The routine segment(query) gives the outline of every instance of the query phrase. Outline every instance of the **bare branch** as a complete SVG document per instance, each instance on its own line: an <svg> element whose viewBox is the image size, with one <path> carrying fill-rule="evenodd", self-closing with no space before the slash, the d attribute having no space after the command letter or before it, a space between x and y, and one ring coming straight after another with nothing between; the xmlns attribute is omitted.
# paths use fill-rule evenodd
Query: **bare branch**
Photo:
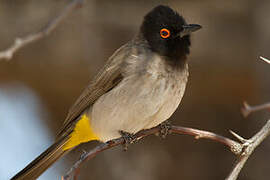
<svg viewBox="0 0 270 180"><path fill-rule="evenodd" d="M231 172L225 180L236 180L241 170L249 157L253 152L258 145L270 134L270 119L264 126L256 135L249 139L244 138L232 131L230 131L241 143L235 141L225 137L216 134L211 132L190 128L183 127L179 126L171 126L169 132L176 134L184 134L193 136L197 139L202 139L200 138L209 139L223 144L229 148L231 152L238 156L237 160ZM67 173L66 175L61 178L64 180L70 180L72 179L77 180L79 173L80 166L85 162L93 158L101 152L111 148L125 143L124 138L120 137L122 138L115 139L99 145L87 153L82 154L80 158L72 167ZM134 135L136 138L140 139L150 135L156 134L156 133L160 132L161 128L162 127L158 126L151 129L141 131Z"/></svg>
<svg viewBox="0 0 270 180"><path fill-rule="evenodd" d="M269 109L270 111L270 103L266 103L261 105L254 106L250 106L247 102L244 102L243 105L244 106L241 110L242 113L244 117L247 117L250 113L262 110Z"/></svg>
<svg viewBox="0 0 270 180"><path fill-rule="evenodd" d="M261 56L260 55L260 59L264 61L269 64L270 64L270 60Z"/></svg>
<svg viewBox="0 0 270 180"><path fill-rule="evenodd" d="M193 136L197 139L203 138L212 140L223 144L227 146L234 154L238 155L243 151L242 146L243 148L242 144L230 139L216 134L211 132L196 129L177 126L171 126L170 130L168 131L171 133L180 134L184 134ZM83 163L91 159L100 153L106 150L119 145L125 143L124 138L118 138L99 145L98 146L87 153L84 153L80 158L72 167L62 179L65 180L77 179L78 174L78 170L82 164ZM142 138L160 132L161 128L158 126L151 129L141 131L134 135L137 138Z"/></svg>
<svg viewBox="0 0 270 180"><path fill-rule="evenodd" d="M63 19L67 17L68 14L70 14L70 12L79 7L81 7L83 0L74 0L68 4L65 8L56 18L51 21L40 31L36 33L28 35L28 36L21 38L16 38L14 44L12 45L7 49L1 52L0 53L0 59L4 59L9 60L13 57L14 53L16 52L23 47L40 39L48 35L54 30L55 30L57 26Z"/></svg>
<svg viewBox="0 0 270 180"><path fill-rule="evenodd" d="M231 132L238 140L242 142L243 151L242 152L236 162L231 172L227 178L225 179L228 180L236 180L241 170L245 164L249 157L257 146L270 134L270 120L268 120L268 121L260 131L250 139L245 139L233 132ZM250 106L247 102L244 102L244 106L241 110L244 117L247 117L250 113L261 110L270 109L270 103L254 106Z"/></svg>
<svg viewBox="0 0 270 180"><path fill-rule="evenodd" d="M242 144L243 148L243 150L241 154L237 160L230 174L226 179L227 180L236 180L240 172L247 160L258 145L270 134L270 120L268 120L268 121L260 131L255 135L251 138L247 140L244 141L246 142Z"/></svg>
<svg viewBox="0 0 270 180"><path fill-rule="evenodd" d="M234 136L234 137L240 141L240 142L245 143L247 140L239 135L233 131L231 130L228 131Z"/></svg>

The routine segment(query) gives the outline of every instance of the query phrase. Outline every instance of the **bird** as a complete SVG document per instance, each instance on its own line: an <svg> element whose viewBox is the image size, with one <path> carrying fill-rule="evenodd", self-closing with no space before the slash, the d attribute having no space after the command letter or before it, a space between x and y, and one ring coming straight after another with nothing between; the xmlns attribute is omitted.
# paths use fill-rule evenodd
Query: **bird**
<svg viewBox="0 0 270 180"><path fill-rule="evenodd" d="M54 144L52 145L22 170L14 176L11 180L30 180L38 178L43 172L62 156L69 152L80 144L92 141L106 142L113 139L121 137L126 133L132 135L142 130L154 127L168 120L178 107L184 94L189 74L187 57L190 52L191 43L190 34L202 28L197 24L188 24L184 17L167 5L158 5L149 11L144 17L138 32L131 40L119 48L107 61L104 66L85 89L68 112L67 116Z"/></svg>

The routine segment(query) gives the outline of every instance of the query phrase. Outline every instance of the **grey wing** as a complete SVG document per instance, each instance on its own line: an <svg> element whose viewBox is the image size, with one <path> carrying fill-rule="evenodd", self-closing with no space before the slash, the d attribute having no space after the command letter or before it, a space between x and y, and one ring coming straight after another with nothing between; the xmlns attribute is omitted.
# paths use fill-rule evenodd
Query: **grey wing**
<svg viewBox="0 0 270 180"><path fill-rule="evenodd" d="M69 130L72 130L78 118L84 110L93 104L98 98L118 84L122 79L121 68L121 66L125 58L129 53L129 45L125 44L116 51L108 60L105 65L99 72L92 81L85 89L70 109L66 118L63 126L61 130L57 136L61 136L69 132Z"/></svg>

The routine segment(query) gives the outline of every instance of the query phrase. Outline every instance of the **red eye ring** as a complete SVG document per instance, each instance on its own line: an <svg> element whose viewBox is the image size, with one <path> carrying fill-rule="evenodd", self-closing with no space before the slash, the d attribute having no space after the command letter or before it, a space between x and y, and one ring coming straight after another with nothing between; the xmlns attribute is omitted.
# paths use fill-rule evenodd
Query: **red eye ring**
<svg viewBox="0 0 270 180"><path fill-rule="evenodd" d="M170 37L170 31L168 29L164 28L160 30L160 35L161 37L166 39L166 38Z"/></svg>

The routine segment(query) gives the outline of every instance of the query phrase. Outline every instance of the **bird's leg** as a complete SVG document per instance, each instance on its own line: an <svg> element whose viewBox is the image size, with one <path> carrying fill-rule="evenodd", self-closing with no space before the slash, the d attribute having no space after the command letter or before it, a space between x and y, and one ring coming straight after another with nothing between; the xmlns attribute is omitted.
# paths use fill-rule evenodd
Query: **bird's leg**
<svg viewBox="0 0 270 180"><path fill-rule="evenodd" d="M165 139L168 134L170 134L171 124L169 120L167 120L163 122L158 126L160 126L160 130L158 134L158 136L162 138L163 139Z"/></svg>
<svg viewBox="0 0 270 180"><path fill-rule="evenodd" d="M121 130L120 132L119 130L119 132L124 139L125 143L123 144L124 150L125 151L127 151L129 145L134 143L137 142L137 138L132 134Z"/></svg>

